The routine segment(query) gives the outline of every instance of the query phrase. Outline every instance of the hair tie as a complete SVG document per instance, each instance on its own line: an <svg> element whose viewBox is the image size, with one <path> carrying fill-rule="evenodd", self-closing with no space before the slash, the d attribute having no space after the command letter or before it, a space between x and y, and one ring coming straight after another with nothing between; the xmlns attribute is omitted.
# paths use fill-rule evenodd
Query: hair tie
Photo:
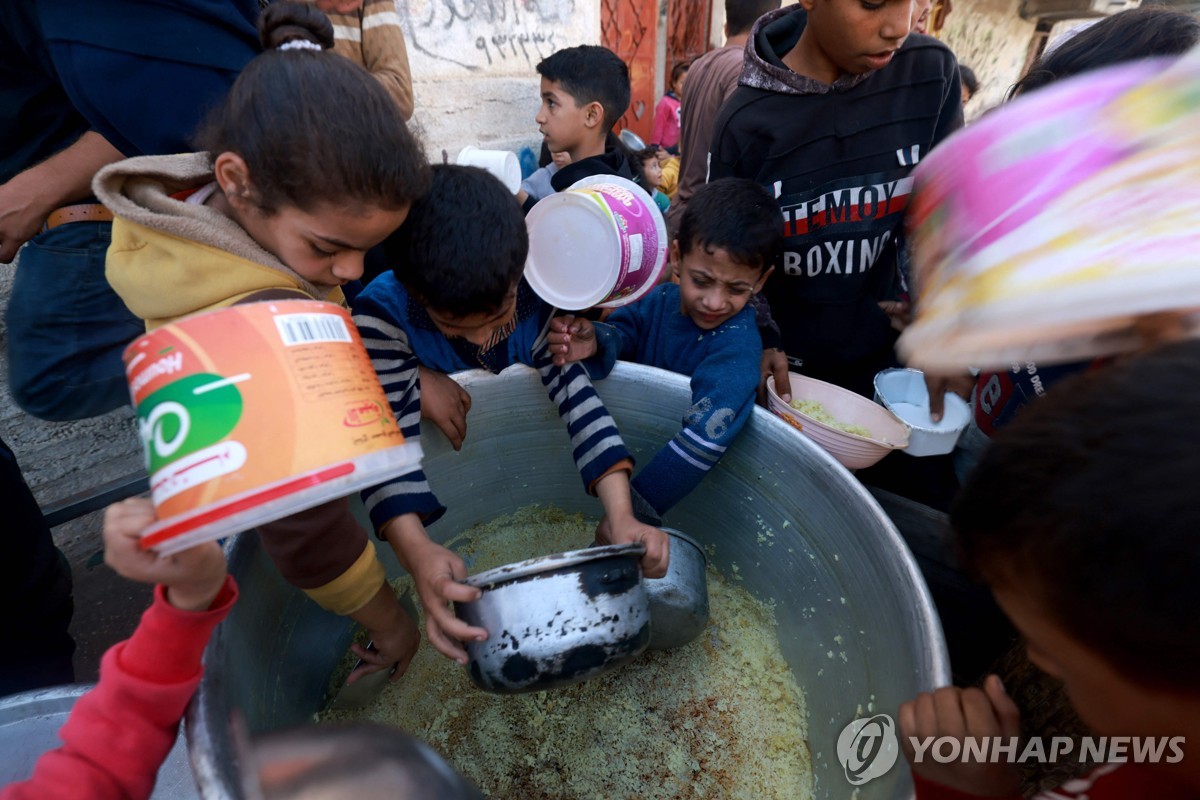
<svg viewBox="0 0 1200 800"><path fill-rule="evenodd" d="M293 50L310 50L321 51L324 49L319 44L303 39L294 39L279 45L276 49L280 51Z"/></svg>

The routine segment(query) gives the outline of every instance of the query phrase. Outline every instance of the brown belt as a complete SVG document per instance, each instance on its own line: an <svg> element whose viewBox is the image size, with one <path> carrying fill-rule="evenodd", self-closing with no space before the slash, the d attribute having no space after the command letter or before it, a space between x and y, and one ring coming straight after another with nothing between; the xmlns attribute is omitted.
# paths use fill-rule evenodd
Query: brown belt
<svg viewBox="0 0 1200 800"><path fill-rule="evenodd" d="M112 212L100 203L88 203L61 207L52 212L48 217L44 226L44 230L48 230L64 224L80 222L110 222L114 219Z"/></svg>

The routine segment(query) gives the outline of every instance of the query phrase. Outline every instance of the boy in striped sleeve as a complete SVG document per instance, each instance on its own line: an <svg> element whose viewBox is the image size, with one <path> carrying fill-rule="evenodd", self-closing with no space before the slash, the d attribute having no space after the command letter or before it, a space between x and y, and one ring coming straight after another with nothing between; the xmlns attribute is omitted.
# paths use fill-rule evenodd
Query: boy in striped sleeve
<svg viewBox="0 0 1200 800"><path fill-rule="evenodd" d="M638 474L632 483L634 507L640 518L658 525L662 515L691 492L722 456L752 413L760 372L761 341L753 308L747 305L752 295L760 291L781 253L783 244L778 208L767 191L750 180L730 178L716 181L697 190L685 210L670 254L677 283L662 284L638 302L614 310L602 324L566 316L554 319L550 338L555 364L566 364L579 359L599 359L607 371L616 357L669 370L691 377L692 404L683 417L681 429Z"/></svg>
<svg viewBox="0 0 1200 800"><path fill-rule="evenodd" d="M521 209L501 182L481 169L438 164L429 193L413 205L405 223L383 244L393 270L378 277L356 298L354 319L407 441L419 441L421 409L420 367L444 373L482 367L496 374L516 362L535 368L565 424L586 489L599 497L606 513L596 537L610 543L642 542L647 548L641 565L649 578L665 575L668 558L667 535L635 518L628 484L633 462L613 421L592 386L590 377L608 374L599 361L555 366L547 338L554 309L536 297L522 277L529 242ZM460 582L468 575L461 559L429 538L424 528L445 512L420 470L364 491L362 496L377 532L391 544L403 566L413 577L424 610L430 643L440 652L464 665L467 659L461 641L486 638L486 631L457 620L448 603L476 600L481 592Z"/></svg>

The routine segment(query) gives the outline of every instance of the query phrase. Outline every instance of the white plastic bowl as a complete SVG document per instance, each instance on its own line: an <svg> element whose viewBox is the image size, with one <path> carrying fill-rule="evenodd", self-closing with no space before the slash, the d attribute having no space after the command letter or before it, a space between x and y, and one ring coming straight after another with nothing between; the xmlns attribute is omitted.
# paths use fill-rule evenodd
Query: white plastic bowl
<svg viewBox="0 0 1200 800"><path fill-rule="evenodd" d="M848 469L860 469L874 465L891 451L907 447L909 442L909 427L890 411L860 395L829 383L794 373L789 373L792 400L813 400L821 403L827 412L843 424L861 425L872 433L871 437L859 436L825 424L793 408L778 396L772 376L767 381L769 408L818 444Z"/></svg>
<svg viewBox="0 0 1200 800"><path fill-rule="evenodd" d="M905 452L913 456L943 455L951 452L970 421L971 413L969 405L957 395L948 391L944 397L944 410L942 419L935 423L930 417L930 400L923 372L918 369L884 369L874 378L875 400L905 422L911 429L909 444Z"/></svg>

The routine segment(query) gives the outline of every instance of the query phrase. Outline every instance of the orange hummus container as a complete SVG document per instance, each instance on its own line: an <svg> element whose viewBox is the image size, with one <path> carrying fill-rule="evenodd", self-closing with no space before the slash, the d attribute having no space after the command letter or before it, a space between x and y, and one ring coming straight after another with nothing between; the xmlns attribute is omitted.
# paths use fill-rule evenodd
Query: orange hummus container
<svg viewBox="0 0 1200 800"><path fill-rule="evenodd" d="M145 532L141 545L165 555L293 514L419 467L421 447L404 439L347 310L332 304L307 300L286 300L248 304L188 317L149 332L130 343L124 354L126 373L137 414L158 521Z"/></svg>

